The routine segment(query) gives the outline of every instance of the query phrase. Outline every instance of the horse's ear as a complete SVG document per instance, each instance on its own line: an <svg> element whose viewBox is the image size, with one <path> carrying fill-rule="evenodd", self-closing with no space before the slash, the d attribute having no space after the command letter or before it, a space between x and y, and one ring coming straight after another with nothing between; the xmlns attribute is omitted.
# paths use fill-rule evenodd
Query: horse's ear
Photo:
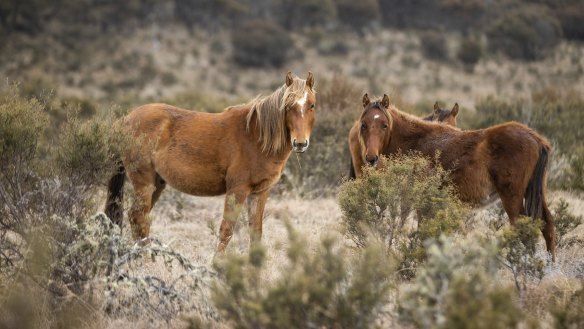
<svg viewBox="0 0 584 329"><path fill-rule="evenodd" d="M286 76L286 85L287 87L291 85L293 82L293 77L291 71L288 71L287 75Z"/></svg>
<svg viewBox="0 0 584 329"><path fill-rule="evenodd" d="M440 111L440 107L439 106L438 101L436 101L433 107L434 113L438 113Z"/></svg>
<svg viewBox="0 0 584 329"><path fill-rule="evenodd" d="M369 94L365 93L362 100L363 104L364 109L365 108L370 104L370 100L368 95Z"/></svg>
<svg viewBox="0 0 584 329"><path fill-rule="evenodd" d="M383 106L387 109L389 108L390 102L389 96L386 94L384 94L382 99L381 102L382 106Z"/></svg>
<svg viewBox="0 0 584 329"><path fill-rule="evenodd" d="M306 80L306 86L310 89L312 90L314 85L314 79L313 74L310 70L308 73L308 76Z"/></svg>
<svg viewBox="0 0 584 329"><path fill-rule="evenodd" d="M455 104L451 111L451 115L454 117L458 114L459 108L459 107L458 103L455 103Z"/></svg>

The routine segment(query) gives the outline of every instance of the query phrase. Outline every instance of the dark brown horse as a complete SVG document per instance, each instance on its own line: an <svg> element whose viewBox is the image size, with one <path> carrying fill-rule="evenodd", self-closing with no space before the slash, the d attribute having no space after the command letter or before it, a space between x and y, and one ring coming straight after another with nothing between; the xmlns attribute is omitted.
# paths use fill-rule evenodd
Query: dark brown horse
<svg viewBox="0 0 584 329"><path fill-rule="evenodd" d="M200 196L213 196L226 194L218 251L222 254L232 236L234 223L247 199L251 242L261 239L264 207L271 188L278 180L292 151L299 153L305 152L309 145L309 139L315 120L315 103L314 78L310 71L306 80L293 77L289 71L284 84L270 95L265 97L258 97L246 104L233 106L218 114L191 111L164 104L150 104L139 107L127 115L123 120L124 129L139 142L122 155L120 171L110 180L105 212L116 224L121 224L122 216L121 202L124 181L127 176L134 188L137 198L129 213L133 234L136 239L146 238L150 232L150 221L146 218L167 184L185 193Z"/></svg>
<svg viewBox="0 0 584 329"><path fill-rule="evenodd" d="M366 93L363 98L363 110L360 118L351 129L349 136L349 142L354 170L354 177L361 178L363 165L378 166L379 155L388 155L416 151L433 158L440 151L439 160L442 166L451 172L451 178L461 200L476 205L482 204L494 194L499 196L511 223L514 224L520 215L525 215L543 220L542 232L546 242L547 249L555 260L554 222L545 200L547 160L552 147L545 138L523 124L510 122L479 130L463 131L447 125L424 121L401 111L390 105L388 96L384 95L383 99L371 102Z"/></svg>
<svg viewBox="0 0 584 329"><path fill-rule="evenodd" d="M429 121L442 122L449 125L456 127L457 125L456 117L458 113L459 109L458 103L455 103L454 107L451 110L440 108L437 101L434 105L432 113L421 118L424 120Z"/></svg>

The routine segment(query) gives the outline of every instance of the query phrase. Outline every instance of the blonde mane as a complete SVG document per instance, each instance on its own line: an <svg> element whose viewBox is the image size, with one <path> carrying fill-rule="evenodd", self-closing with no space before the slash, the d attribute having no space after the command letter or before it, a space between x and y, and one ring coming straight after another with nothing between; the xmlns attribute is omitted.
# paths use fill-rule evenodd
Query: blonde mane
<svg viewBox="0 0 584 329"><path fill-rule="evenodd" d="M258 141L260 142L262 152L269 154L276 154L283 151L288 141L288 132L286 128L285 116L287 107L292 105L303 96L306 89L306 81L295 76L292 83L289 87L284 84L270 95L264 97L258 96L248 103L250 110L247 116L247 123L246 128L249 133L251 124L255 114L256 125L258 129L259 135Z"/></svg>

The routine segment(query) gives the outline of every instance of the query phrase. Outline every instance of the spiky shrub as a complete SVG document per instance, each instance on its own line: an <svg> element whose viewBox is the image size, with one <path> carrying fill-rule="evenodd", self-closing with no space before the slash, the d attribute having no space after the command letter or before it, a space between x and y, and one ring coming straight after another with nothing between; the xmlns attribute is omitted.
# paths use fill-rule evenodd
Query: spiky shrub
<svg viewBox="0 0 584 329"><path fill-rule="evenodd" d="M584 328L584 314L582 311L584 308L584 287L582 287L573 293L563 304L557 305L550 310L554 318L554 327L557 329L569 329Z"/></svg>
<svg viewBox="0 0 584 329"><path fill-rule="evenodd" d="M558 203L554 207L554 218L556 233L556 245L560 248L566 247L572 245L577 242L581 242L578 238L574 237L567 237L567 235L574 231L577 227L581 225L583 221L583 217L575 215L569 211L569 203L564 199L560 199Z"/></svg>
<svg viewBox="0 0 584 329"><path fill-rule="evenodd" d="M223 278L214 288L213 301L224 320L235 328L368 328L373 324L381 306L388 300L391 282L392 263L380 247L372 246L355 255L351 255L330 237L323 238L315 252L311 252L306 242L287 224L289 239L287 254L287 262L276 275L274 281L265 281L265 252L262 246L255 246L247 256L232 256L218 266Z"/></svg>
<svg viewBox="0 0 584 329"><path fill-rule="evenodd" d="M521 310L513 303L512 291L493 285L497 269L496 262L497 248L496 244L478 241L473 238L465 238L458 241L441 235L439 239L430 243L427 252L427 261L421 267L412 285L405 290L399 301L398 309L400 322L404 325L419 328L515 328L522 318Z"/></svg>
<svg viewBox="0 0 584 329"><path fill-rule="evenodd" d="M448 174L435 160L431 161L423 156L413 154L406 156L402 155L385 158L380 169L365 168L363 179L346 182L341 188L338 198L343 216L343 222L347 236L353 240L358 247L365 247L372 239L383 243L389 251L398 255L402 259L403 275L414 275L409 269L415 269L416 265L425 258L423 242L429 239L438 237L441 233L450 234L461 230L463 220L468 210L455 195L453 186L449 184ZM417 225L405 226L412 213L418 218Z"/></svg>
<svg viewBox="0 0 584 329"><path fill-rule="evenodd" d="M49 124L42 105L37 100L20 97L16 89L0 96L0 162L5 169L0 172L0 313L0 327L36 327L59 326L61 322L78 328L84 320L101 316L97 310L105 309L108 317L144 317L143 313L152 320L169 320L181 310L195 309L205 316L214 314L196 299L204 285L203 280L209 271L192 265L177 253L155 241L146 246L135 245L122 236L120 231L103 213L93 217L96 208L93 202L103 181L115 166L113 159L124 143L108 120L91 120L83 123L73 116L69 117L55 143L48 144L42 139ZM175 278L159 278L138 271L144 254L164 259L164 264L178 263L184 271ZM143 312L155 307L158 312ZM20 299L33 301L23 304Z"/></svg>
<svg viewBox="0 0 584 329"><path fill-rule="evenodd" d="M522 217L517 220L515 225L504 230L500 237L501 255L501 264L505 267L512 273L516 289L521 297L523 297L529 283L535 280L541 280L544 274L545 260L540 256L536 254L538 240L541 234L540 231L542 225L541 221L535 221L531 218L527 217Z"/></svg>

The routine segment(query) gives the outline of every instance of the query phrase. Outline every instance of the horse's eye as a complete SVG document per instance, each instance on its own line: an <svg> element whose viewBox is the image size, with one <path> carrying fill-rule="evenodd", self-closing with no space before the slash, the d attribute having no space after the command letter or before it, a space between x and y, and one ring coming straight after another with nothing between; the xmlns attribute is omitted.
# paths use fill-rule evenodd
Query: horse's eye
<svg viewBox="0 0 584 329"><path fill-rule="evenodd" d="M388 125L384 123L383 125L382 123L382 128L385 129L389 126Z"/></svg>
<svg viewBox="0 0 584 329"><path fill-rule="evenodd" d="M366 130L367 128L367 126L364 122L361 126L362 131L363 130Z"/></svg>
<svg viewBox="0 0 584 329"><path fill-rule="evenodd" d="M315 108L315 104L311 104L310 108L313 109Z"/></svg>

